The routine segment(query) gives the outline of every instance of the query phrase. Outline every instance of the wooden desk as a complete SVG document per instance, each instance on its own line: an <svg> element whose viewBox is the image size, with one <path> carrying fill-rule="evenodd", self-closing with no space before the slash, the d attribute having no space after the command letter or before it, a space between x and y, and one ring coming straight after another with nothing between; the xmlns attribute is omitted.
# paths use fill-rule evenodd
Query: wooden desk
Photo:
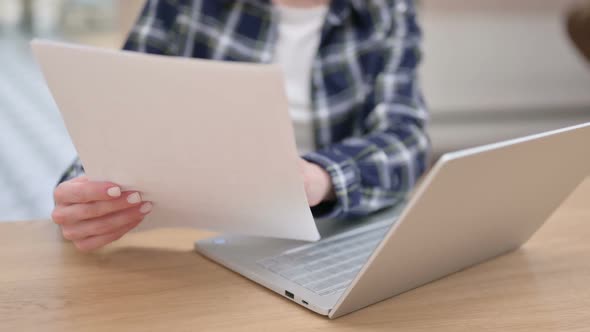
<svg viewBox="0 0 590 332"><path fill-rule="evenodd" d="M0 331L142 331L159 330L176 331L245 330L264 331L303 330L434 331L589 331L590 325L590 182L586 182L551 219L533 239L520 250L332 321L304 309L252 282L211 262L192 251L193 240L208 235L197 231L163 230L133 235L96 254L80 254L69 244L61 241L53 225L47 221L38 221L0 224Z"/></svg>

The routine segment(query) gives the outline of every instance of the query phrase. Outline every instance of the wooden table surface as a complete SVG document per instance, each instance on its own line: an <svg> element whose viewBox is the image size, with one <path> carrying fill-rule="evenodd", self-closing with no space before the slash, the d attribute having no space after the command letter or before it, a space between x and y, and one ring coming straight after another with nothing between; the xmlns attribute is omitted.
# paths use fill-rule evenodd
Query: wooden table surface
<svg viewBox="0 0 590 332"><path fill-rule="evenodd" d="M280 331L294 330L441 331L590 331L590 182L586 181L550 219L546 225L520 250L332 321L315 314L212 262L192 251L193 241L209 234L192 230L161 230L134 234L97 253L81 254L59 237L55 227L48 221L0 223L0 331L146 331L157 330L180 331L227 331L231 330Z"/></svg>

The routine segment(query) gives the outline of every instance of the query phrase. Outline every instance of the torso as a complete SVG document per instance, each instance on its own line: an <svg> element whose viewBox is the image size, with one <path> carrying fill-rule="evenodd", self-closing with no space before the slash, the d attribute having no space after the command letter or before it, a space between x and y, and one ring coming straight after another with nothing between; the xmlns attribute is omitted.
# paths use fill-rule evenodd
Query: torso
<svg viewBox="0 0 590 332"><path fill-rule="evenodd" d="M384 69L384 56L393 45L387 34L395 22L391 14L393 0L364 2L353 6L353 2L348 0L332 0L321 31L320 41L311 64L311 74L309 78L310 106L314 131L314 148L320 149L347 138L361 135L366 115L375 108L375 87L381 84L379 75ZM269 1L249 0L234 1L224 0L178 0L178 5L168 7L170 12L159 12L161 21L158 28L152 29L149 35L141 35L142 21L126 43L126 49L137 50L152 53L227 61L270 63L276 61L275 52L279 35L279 13Z"/></svg>
<svg viewBox="0 0 590 332"><path fill-rule="evenodd" d="M275 48L273 61L281 66L285 77L285 85L289 106L289 110L293 123L297 147L300 154L315 150L315 140L311 96L311 78L312 64L317 52L320 41L321 31L328 8L327 6L318 6L307 8L296 8L279 5L275 7L279 11L278 37Z"/></svg>

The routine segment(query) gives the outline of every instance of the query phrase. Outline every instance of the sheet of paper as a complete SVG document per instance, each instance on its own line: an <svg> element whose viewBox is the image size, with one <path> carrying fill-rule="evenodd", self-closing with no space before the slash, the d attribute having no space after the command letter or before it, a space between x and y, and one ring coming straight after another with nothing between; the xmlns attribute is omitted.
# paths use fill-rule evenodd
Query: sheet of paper
<svg viewBox="0 0 590 332"><path fill-rule="evenodd" d="M114 181L127 190L141 190L144 199L154 202L154 209L138 229L161 227L191 227L231 233L314 241L319 239L319 234L307 203L302 178L298 171L297 154L280 68L273 65L234 63L149 55L132 52L106 50L46 41L32 41L32 48L90 179Z"/></svg>

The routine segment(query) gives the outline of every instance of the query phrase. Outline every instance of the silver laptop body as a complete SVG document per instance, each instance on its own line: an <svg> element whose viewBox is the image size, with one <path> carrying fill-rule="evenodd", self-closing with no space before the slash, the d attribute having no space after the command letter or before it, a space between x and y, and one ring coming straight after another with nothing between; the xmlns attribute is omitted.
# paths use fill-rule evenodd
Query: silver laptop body
<svg viewBox="0 0 590 332"><path fill-rule="evenodd" d="M442 157L423 179L403 208L395 208L358 220L321 220L317 222L323 239L314 243L279 239L226 235L195 242L196 250L211 259L303 306L320 314L335 318L417 287L452 273L516 249L526 242L551 214L590 172L590 122L581 125L447 154Z"/></svg>

